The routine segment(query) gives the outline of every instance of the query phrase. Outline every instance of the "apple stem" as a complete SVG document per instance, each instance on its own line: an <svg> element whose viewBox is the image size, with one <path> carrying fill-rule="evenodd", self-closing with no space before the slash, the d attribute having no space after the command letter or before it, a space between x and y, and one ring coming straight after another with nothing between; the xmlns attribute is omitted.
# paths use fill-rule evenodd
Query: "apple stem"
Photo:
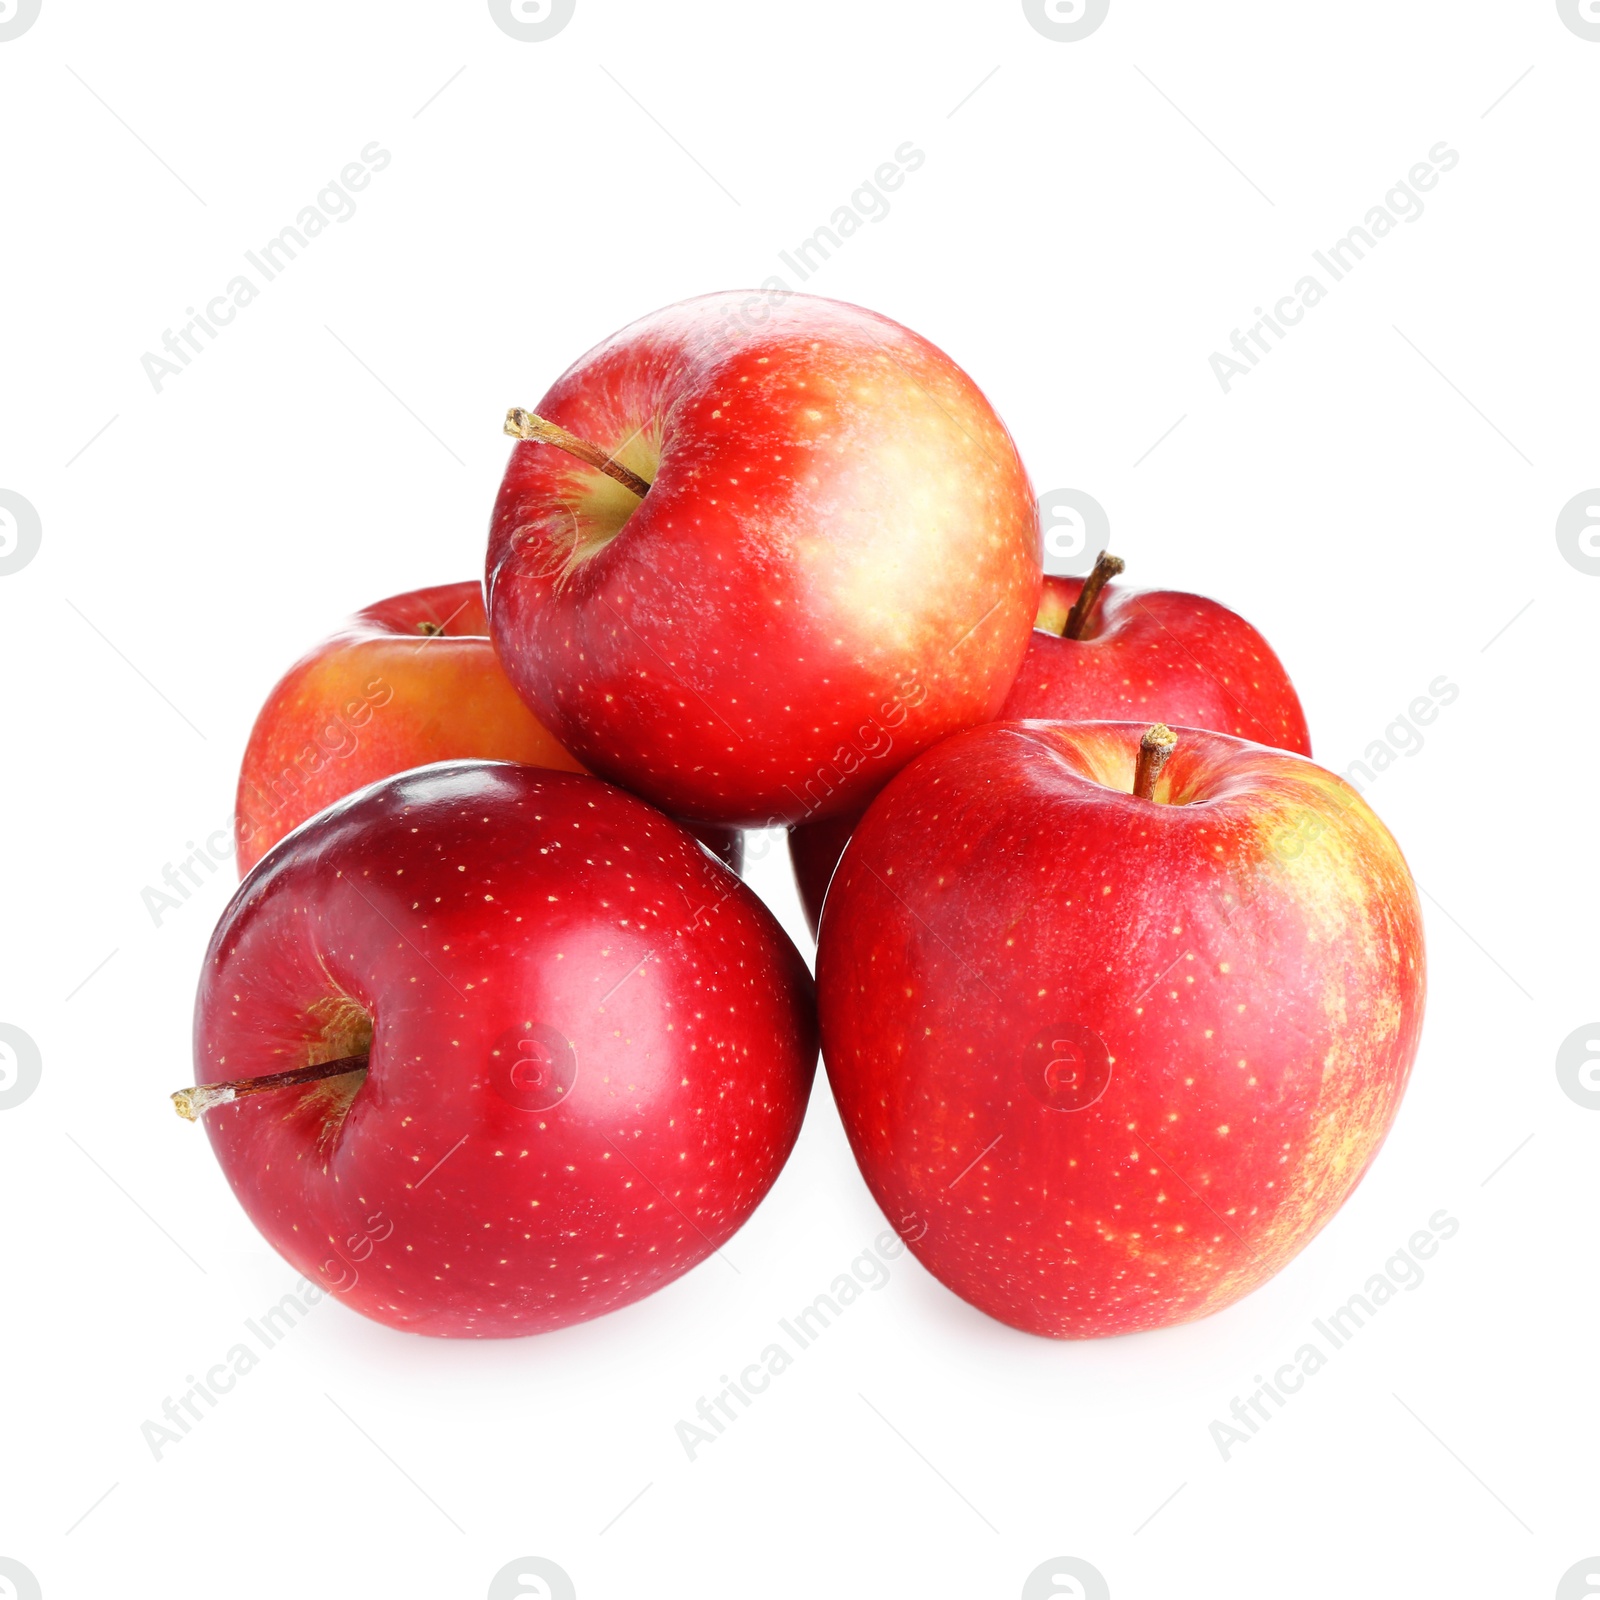
<svg viewBox="0 0 1600 1600"><path fill-rule="evenodd" d="M1070 611L1063 629L1062 637L1072 640L1080 639L1090 620L1105 583L1125 571L1125 563L1121 558L1103 551L1097 558L1093 569L1084 582L1079 594Z"/></svg>
<svg viewBox="0 0 1600 1600"><path fill-rule="evenodd" d="M511 408L507 413L503 432L516 439L552 444L603 472L642 499L650 489L650 483L613 459L598 447L535 414L519 408Z"/></svg>
<svg viewBox="0 0 1600 1600"><path fill-rule="evenodd" d="M1178 742L1176 734L1164 724L1157 724L1148 729L1141 738L1132 793L1136 798L1153 801L1153 792L1158 777Z"/></svg>
<svg viewBox="0 0 1600 1600"><path fill-rule="evenodd" d="M180 1117L196 1122L205 1111L244 1096L307 1084L367 1068L368 1056L361 1055L341 1058L259 1077L196 1086L175 1092L171 1096Z"/></svg>

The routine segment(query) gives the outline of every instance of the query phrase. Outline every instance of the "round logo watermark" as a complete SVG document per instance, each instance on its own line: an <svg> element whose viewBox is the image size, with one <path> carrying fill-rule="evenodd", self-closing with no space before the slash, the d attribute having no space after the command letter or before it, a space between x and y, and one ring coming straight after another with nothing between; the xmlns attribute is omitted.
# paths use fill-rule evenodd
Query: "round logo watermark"
<svg viewBox="0 0 1600 1600"><path fill-rule="evenodd" d="M558 1564L543 1558L528 1556L511 1561L496 1574L489 1585L487 1600L562 1600L576 1600L576 1589L570 1577Z"/></svg>
<svg viewBox="0 0 1600 1600"><path fill-rule="evenodd" d="M1600 41L1600 0L1556 0L1556 6L1562 20L1575 35L1589 41Z"/></svg>
<svg viewBox="0 0 1600 1600"><path fill-rule="evenodd" d="M24 1103L38 1087L42 1074L42 1059L38 1047L31 1037L22 1030L10 1024L0 1023L0 1111L12 1109Z"/></svg>
<svg viewBox="0 0 1600 1600"><path fill-rule="evenodd" d="M1556 540L1563 558L1576 570L1587 575L1600 575L1600 487L1578 494L1561 509L1556 522Z"/></svg>
<svg viewBox="0 0 1600 1600"><path fill-rule="evenodd" d="M540 42L556 36L570 23L575 12L576 0L489 0L490 14L497 26L509 36L521 42Z"/></svg>
<svg viewBox="0 0 1600 1600"><path fill-rule="evenodd" d="M0 1600L37 1600L41 1600L42 1591L37 1580L29 1569L19 1562L7 1557L0 1557Z"/></svg>
<svg viewBox="0 0 1600 1600"><path fill-rule="evenodd" d="M1600 1595L1600 1557L1592 1557L1579 1562L1569 1569L1562 1577L1555 1592L1555 1600L1593 1600L1593 1596Z"/></svg>
<svg viewBox="0 0 1600 1600"><path fill-rule="evenodd" d="M1558 1049L1556 1057L1556 1075L1563 1092L1575 1103L1586 1109L1600 1109L1600 1021L1582 1026L1567 1036Z"/></svg>
<svg viewBox="0 0 1600 1600"><path fill-rule="evenodd" d="M1095 1031L1075 1022L1063 1022L1041 1029L1029 1042L1023 1052L1023 1079L1030 1093L1049 1111L1076 1112L1092 1106L1103 1096L1111 1080L1111 1064L1108 1049Z"/></svg>
<svg viewBox="0 0 1600 1600"><path fill-rule="evenodd" d="M1075 489L1057 487L1039 496L1038 510L1043 550L1043 569L1048 575L1082 577L1090 573L1098 556L1106 550L1110 541L1109 519L1104 509L1092 496Z"/></svg>
<svg viewBox="0 0 1600 1600"><path fill-rule="evenodd" d="M1023 10L1031 26L1047 39L1059 42L1075 42L1087 37L1099 28L1109 13L1110 0L1023 0Z"/></svg>
<svg viewBox="0 0 1600 1600"><path fill-rule="evenodd" d="M20 571L30 563L37 554L41 544L42 528L39 514L28 500L13 491L0 489L0 577Z"/></svg>
<svg viewBox="0 0 1600 1600"><path fill-rule="evenodd" d="M1021 1600L1107 1600L1111 1600L1109 1587L1100 1572L1088 1562L1073 1557L1057 1557L1043 1563L1030 1574L1022 1587Z"/></svg>
<svg viewBox="0 0 1600 1600"><path fill-rule="evenodd" d="M28 31L40 16L42 0L0 0L0 43L13 40Z"/></svg>
<svg viewBox="0 0 1600 1600"><path fill-rule="evenodd" d="M551 1110L568 1099L577 1081L578 1065L574 1046L558 1031L541 1023L508 1030L499 1037L491 1054L491 1088L507 1104L522 1111L535 1112Z"/></svg>

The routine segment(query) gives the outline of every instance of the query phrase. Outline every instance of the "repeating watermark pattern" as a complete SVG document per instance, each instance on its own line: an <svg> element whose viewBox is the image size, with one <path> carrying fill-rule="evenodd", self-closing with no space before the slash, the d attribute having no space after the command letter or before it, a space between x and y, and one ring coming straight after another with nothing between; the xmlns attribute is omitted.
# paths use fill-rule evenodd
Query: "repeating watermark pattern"
<svg viewBox="0 0 1600 1600"><path fill-rule="evenodd" d="M487 1600L540 1600L576 1600L576 1588L566 1571L554 1562L541 1557L527 1556L511 1561L496 1573L487 1590Z"/></svg>
<svg viewBox="0 0 1600 1600"><path fill-rule="evenodd" d="M146 1419L141 1425L141 1435L158 1463L171 1446L182 1443L233 1388L259 1365L263 1355L280 1344L324 1297L324 1291L302 1277L295 1288L257 1318L246 1318L244 1325L251 1340L237 1342L202 1376L186 1375L187 1388L176 1397L166 1396L160 1411L162 1420Z"/></svg>
<svg viewBox="0 0 1600 1600"><path fill-rule="evenodd" d="M1023 11L1031 26L1044 37L1056 42L1077 42L1094 33L1104 22L1109 14L1110 0L1023 0Z"/></svg>
<svg viewBox="0 0 1600 1600"><path fill-rule="evenodd" d="M241 799L248 797L255 807L256 822L238 814L228 823L184 844L186 853L178 862L165 862L159 884L147 883L139 889L141 903L155 928L161 928L168 916L188 903L212 878L229 876L221 869L235 858L237 844L246 841L265 819L275 818L300 796L306 779L320 774L331 762L348 759L361 745L357 730L365 726L374 711L392 700L393 689L381 677L368 682L360 698L352 698L315 731L313 737L271 783L253 783Z"/></svg>
<svg viewBox="0 0 1600 1600"><path fill-rule="evenodd" d="M1110 1600L1109 1586L1099 1570L1086 1561L1074 1557L1060 1556L1044 1562L1030 1573L1021 1590L1021 1600L1085 1600Z"/></svg>
<svg viewBox="0 0 1600 1600"><path fill-rule="evenodd" d="M896 147L892 158L879 164L871 177L864 177L847 202L835 208L828 223L820 226L791 250L779 251L779 259L804 283L867 223L880 223L888 217L892 208L888 194L900 190L909 175L925 164L926 154L908 139ZM763 288L775 282L769 278Z"/></svg>
<svg viewBox="0 0 1600 1600"><path fill-rule="evenodd" d="M777 1326L783 1337L766 1345L755 1360L742 1367L736 1378L724 1373L719 1378L722 1388L711 1397L700 1396L694 1411L698 1422L681 1419L675 1424L675 1435L692 1463L702 1448L718 1441L728 1428L798 1359L799 1354L813 1345L865 1292L881 1290L890 1282L889 1262L905 1252L905 1243L895 1231L886 1230L851 1262L849 1270L836 1275L828 1289L791 1317L779 1318Z"/></svg>
<svg viewBox="0 0 1600 1600"><path fill-rule="evenodd" d="M26 1032L12 1024L0 1023L0 1111L14 1109L28 1100L38 1087L42 1077L42 1056L37 1044Z"/></svg>
<svg viewBox="0 0 1600 1600"><path fill-rule="evenodd" d="M1554 1600L1594 1600L1595 1595L1600 1595L1600 1555L1580 1561L1566 1571L1558 1583Z"/></svg>
<svg viewBox="0 0 1600 1600"><path fill-rule="evenodd" d="M1214 351L1208 362L1225 395L1230 394L1235 379L1249 376L1265 356L1270 355L1303 320L1306 312L1317 305L1401 223L1415 223L1425 212L1422 196L1437 187L1440 175L1454 170L1461 157L1446 141L1439 141L1428 151L1428 159L1413 164L1406 178L1396 182L1381 202L1368 210L1363 224L1357 224L1325 250L1314 250L1311 256L1331 281L1326 283L1316 272L1303 275L1291 291L1277 299L1270 313L1259 305L1254 308L1255 323L1244 332L1235 327L1230 340L1231 355Z"/></svg>
<svg viewBox="0 0 1600 1600"><path fill-rule="evenodd" d="M1313 1319L1312 1326L1318 1336L1299 1345L1292 1358L1276 1368L1270 1379L1258 1373L1253 1380L1257 1387L1245 1397L1234 1397L1229 1408L1230 1421L1212 1420L1208 1431L1226 1464L1239 1446L1248 1444L1287 1402L1374 1318L1401 1290L1412 1291L1426 1279L1422 1264L1437 1254L1440 1243L1455 1236L1461 1224L1442 1208L1384 1263L1383 1270L1370 1276L1362 1289L1325 1317Z"/></svg>
<svg viewBox="0 0 1600 1600"><path fill-rule="evenodd" d="M181 375L235 319L240 311L254 302L269 283L282 274L331 224L347 222L355 215L358 206L353 196L369 187L373 176L389 167L393 156L375 140L362 147L358 159L347 163L296 216L295 220L258 248L243 252L252 272L237 274L199 310L193 304L185 309L186 320L177 331L166 329L161 342L162 355L148 350L141 356L141 367L158 396L168 379Z"/></svg>
<svg viewBox="0 0 1600 1600"><path fill-rule="evenodd" d="M1556 0L1556 8L1563 22L1579 38L1592 42L1600 42L1600 0Z"/></svg>
<svg viewBox="0 0 1600 1600"><path fill-rule="evenodd" d="M147 883L140 891L141 902L155 927L159 928L170 913L180 908L235 855L236 842L245 842L263 818L276 818L287 806L297 801L307 779L318 775L331 763L348 759L360 748L360 730L370 721L373 711L389 704L394 689L381 677L369 681L359 698L352 697L313 733L312 738L273 780L263 785L253 782L240 798L250 800L258 820L254 823L237 814L227 826L211 830L198 845L193 838L185 842L186 855L178 863L166 862L160 874L162 887Z"/></svg>
<svg viewBox="0 0 1600 1600"><path fill-rule="evenodd" d="M791 249L778 251L778 258L789 275L773 272L755 290L723 310L724 331L756 330L766 323L774 309L796 291L796 284L806 282L867 224L885 221L893 206L888 196L902 188L908 175L918 170L926 161L926 154L908 139L895 148L892 159L880 163L870 176L864 177L847 201L834 208L828 220Z"/></svg>
<svg viewBox="0 0 1600 1600"><path fill-rule="evenodd" d="M370 720L373 712L386 706L393 698L393 689L383 677L375 677L364 686L360 698L352 697L324 723L277 777L263 787L253 784L247 794L253 805L268 818L275 818L285 807L297 801L307 778L318 776L328 764L350 758L360 747L360 731Z"/></svg>
<svg viewBox="0 0 1600 1600"><path fill-rule="evenodd" d="M488 10L497 27L510 37L520 42L542 42L555 36L565 29L575 14L576 0L489 0Z"/></svg>
<svg viewBox="0 0 1600 1600"><path fill-rule="evenodd" d="M1564 1039L1556 1054L1556 1076L1562 1090L1574 1103L1585 1109L1600 1109L1600 1022L1582 1025Z"/></svg>
<svg viewBox="0 0 1600 1600"><path fill-rule="evenodd" d="M744 830L743 861L746 867L766 859L786 836L786 830L781 828Z"/></svg>
<svg viewBox="0 0 1600 1600"><path fill-rule="evenodd" d="M323 1262L318 1271L325 1288L337 1293L349 1293L360 1281L359 1265L371 1256L374 1246L387 1240L394 1232L394 1224L379 1211L340 1241L330 1238L329 1243L333 1253Z"/></svg>
<svg viewBox="0 0 1600 1600"><path fill-rule="evenodd" d="M29 30L38 19L41 12L42 0L0 0L0 42L7 42L16 39Z"/></svg>
<svg viewBox="0 0 1600 1600"><path fill-rule="evenodd" d="M1351 762L1339 775L1360 793L1364 794L1373 782L1402 756L1411 757L1423 750L1425 739L1419 728L1431 726L1438 718L1440 709L1454 703L1459 696L1459 687L1442 674L1429 683L1427 693L1416 697L1385 729L1382 737L1368 743L1363 758Z"/></svg>
<svg viewBox="0 0 1600 1600"><path fill-rule="evenodd" d="M14 491L0 489L0 577L11 575L27 567L38 553L42 540L42 524L38 512L26 498Z"/></svg>
<svg viewBox="0 0 1600 1600"><path fill-rule="evenodd" d="M576 1085L579 1068L574 1044L551 1026L529 1022L507 1030L500 1036L491 1052L490 1088L508 1106L524 1112L545 1112L566 1102Z"/></svg>
<svg viewBox="0 0 1600 1600"><path fill-rule="evenodd" d="M1045 492L1038 499L1038 512L1042 538L1045 574L1059 576L1087 576L1110 542L1109 519L1100 503L1085 492L1070 488L1057 488Z"/></svg>
<svg viewBox="0 0 1600 1600"><path fill-rule="evenodd" d="M785 787L803 807L808 816L821 809L846 777L852 775L869 762L884 760L894 748L893 731L903 724L909 711L921 705L928 693L927 685L913 675L897 684L890 699L881 705L876 716L870 716L816 773L803 784L803 794L787 783Z"/></svg>
<svg viewBox="0 0 1600 1600"><path fill-rule="evenodd" d="M186 841L186 854L176 865L170 861L164 864L161 876L162 888L147 884L141 890L141 901L155 926L161 927L165 917L188 902L190 897L234 858L234 828L214 829L198 846L193 839ZM202 877L197 867L204 868L206 876Z"/></svg>
<svg viewBox="0 0 1600 1600"><path fill-rule="evenodd" d="M1112 1063L1107 1046L1096 1032L1077 1022L1059 1022L1039 1031L1025 1047L1023 1060L1024 1082L1030 1093L1047 1109L1056 1112L1076 1112L1089 1108L1103 1096L1112 1078Z"/></svg>
<svg viewBox="0 0 1600 1600"><path fill-rule="evenodd" d="M4 1600L42 1600L42 1591L39 1583L30 1569L20 1562L8 1557L0 1557L0 1596L4 1596Z"/></svg>
<svg viewBox="0 0 1600 1600"><path fill-rule="evenodd" d="M1600 575L1600 487L1585 491L1574 497L1562 508L1556 523L1556 541L1563 558L1576 570L1586 575Z"/></svg>

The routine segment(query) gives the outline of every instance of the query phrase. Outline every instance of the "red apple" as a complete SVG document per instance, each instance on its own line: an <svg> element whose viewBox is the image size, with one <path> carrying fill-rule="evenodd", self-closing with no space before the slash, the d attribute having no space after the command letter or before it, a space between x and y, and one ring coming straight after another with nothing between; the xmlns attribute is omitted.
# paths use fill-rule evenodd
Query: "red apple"
<svg viewBox="0 0 1600 1600"><path fill-rule="evenodd" d="M841 303L791 294L750 320L746 296L722 293L668 308L623 329L572 366L540 402L538 416L512 412L515 445L493 515L488 562L489 623L507 671L541 721L595 773L632 789L672 814L757 827L846 811L865 801L891 771L950 732L994 717L1015 675L1039 603L1040 540L1031 487L1009 434L973 381L937 347L884 317Z"/></svg>
<svg viewBox="0 0 1600 1600"><path fill-rule="evenodd" d="M1243 618L1207 597L1170 590L1137 590L1107 581L1124 568L1120 558L1103 556L1090 579L1046 576L1036 623L1020 670L998 719L1113 720L1128 718L1215 730L1310 756L1311 748L1305 717L1287 673L1263 636ZM804 823L790 830L788 841L794 875L814 937L829 881L861 810L848 818Z"/></svg>
<svg viewBox="0 0 1600 1600"><path fill-rule="evenodd" d="M871 1191L924 1266L965 1300L1013 1327L1065 1339L1131 1332L1196 1319L1231 1304L1275 1274L1329 1221L1367 1169L1394 1118L1418 1044L1425 990L1422 926L1416 890L1397 845L1352 787L1301 757L1209 731L1179 730L1169 764L1151 784L1159 743L1135 723L1001 723L957 735L904 770L870 808L844 854L825 904L817 958L824 1060L849 1140Z"/></svg>
<svg viewBox="0 0 1600 1600"><path fill-rule="evenodd" d="M336 802L269 854L240 887L212 938L195 1008L195 1061L203 1088L176 1097L186 1114L202 1112L219 1162L251 1220L294 1268L367 1316L396 1328L457 1338L526 1335L588 1319L646 1296L701 1262L743 1224L776 1178L799 1132L817 1055L811 981L799 954L756 896L682 828L644 803L590 777L499 763L458 762L403 773Z"/></svg>
<svg viewBox="0 0 1600 1600"><path fill-rule="evenodd" d="M1171 590L1130 588L1108 580L1123 568L1118 558L1103 558L1091 580L1048 576L1024 663L1001 710L1000 719L1132 720L1206 729L1309 756L1311 745L1305 716L1287 672L1264 637L1247 620L1208 597Z"/></svg>
<svg viewBox="0 0 1600 1600"><path fill-rule="evenodd" d="M363 610L301 659L275 687L256 719L241 768L236 803L237 860L241 877L284 835L335 800L399 771L453 758L502 759L555 770L585 770L530 712L501 669L488 636L481 584L475 580L421 589L386 599ZM695 833L737 872L742 864L742 834L701 825Z"/></svg>

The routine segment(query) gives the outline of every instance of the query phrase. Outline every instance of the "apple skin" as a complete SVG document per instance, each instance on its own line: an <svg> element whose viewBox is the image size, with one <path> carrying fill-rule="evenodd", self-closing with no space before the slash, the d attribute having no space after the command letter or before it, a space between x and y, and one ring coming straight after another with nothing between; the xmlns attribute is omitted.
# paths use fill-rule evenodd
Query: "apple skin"
<svg viewBox="0 0 1600 1600"><path fill-rule="evenodd" d="M393 1328L448 1337L520 1336L577 1323L647 1296L705 1259L742 1225L774 1181L798 1135L816 1063L814 992L803 960L761 901L678 824L598 779L502 763L453 762L399 774L335 803L269 854L240 887L212 937L194 1013L197 1083L242 1079L370 1051L366 1070L219 1104L203 1119L224 1172L252 1222L293 1267L357 1311Z"/></svg>
<svg viewBox="0 0 1600 1600"><path fill-rule="evenodd" d="M1107 582L1081 639L1062 638L1062 629L1085 580L1046 575L1038 615L1022 665L997 720L1117 720L1126 718L1213 730L1310 756L1311 744L1304 714L1288 674L1264 637L1246 620L1210 598L1172 590L1142 590ZM828 883L863 806L850 819L803 823L789 830L788 845L795 878L810 929L815 937Z"/></svg>
<svg viewBox="0 0 1600 1600"><path fill-rule="evenodd" d="M242 878L281 837L335 800L393 773L447 759L503 759L548 769L578 771L585 769L530 712L501 669L489 638L480 581L426 587L388 598L360 611L299 661L273 689L254 723L241 768L236 801L237 865ZM696 835L737 872L743 865L742 833L701 826Z"/></svg>
<svg viewBox="0 0 1600 1600"><path fill-rule="evenodd" d="M905 769L871 806L843 856L824 906L817 965L824 1061L850 1144L875 1198L922 1263L961 1298L1008 1325L1053 1338L1089 1338L1168 1326L1220 1311L1274 1275L1328 1222L1365 1172L1394 1120L1418 1044L1426 989L1420 905L1399 847L1352 788L1302 757L1211 732L1184 730L1150 801L1130 793L1142 723L1000 723L956 736Z"/></svg>
<svg viewBox="0 0 1600 1600"><path fill-rule="evenodd" d="M1082 638L1062 638L1062 629L1083 585L1082 578L1046 577L1039 610L1024 661L997 720L1127 720L1208 729L1309 756L1312 747L1305 715L1287 672L1262 634L1241 616L1206 596L1164 589L1138 589L1111 581L1104 586Z"/></svg>
<svg viewBox="0 0 1600 1600"><path fill-rule="evenodd" d="M582 357L539 402L537 414L604 450L652 485L643 499L557 447L522 440L514 446L493 515L487 566L490 628L506 670L538 717L592 771L645 797L671 815L763 827L857 809L898 766L949 733L994 718L1024 656L1043 577L1034 493L1009 434L972 379L932 344L888 319L849 305L794 293L751 323L742 293L694 299L640 319Z"/></svg>

